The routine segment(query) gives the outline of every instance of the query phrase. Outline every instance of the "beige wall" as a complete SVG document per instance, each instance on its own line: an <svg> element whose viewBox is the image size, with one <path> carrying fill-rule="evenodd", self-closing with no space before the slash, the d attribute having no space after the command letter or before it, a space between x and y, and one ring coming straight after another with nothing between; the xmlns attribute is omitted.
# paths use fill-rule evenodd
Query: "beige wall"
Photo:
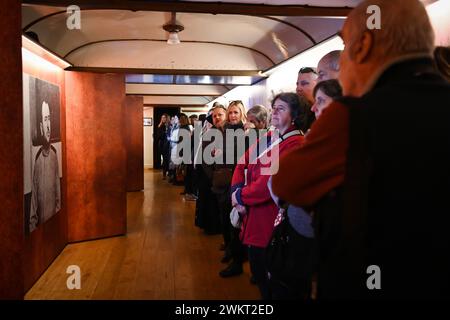
<svg viewBox="0 0 450 320"><path fill-rule="evenodd" d="M436 39L436 45L445 46L450 46L450 0L441 0L428 6L427 9L430 19L435 31Z"/></svg>
<svg viewBox="0 0 450 320"><path fill-rule="evenodd" d="M153 120L153 126L145 126L144 129L144 168L148 169L149 168L153 168L153 132L155 123L154 122L154 108L152 107L145 107L143 113L144 111L144 117L151 117Z"/></svg>

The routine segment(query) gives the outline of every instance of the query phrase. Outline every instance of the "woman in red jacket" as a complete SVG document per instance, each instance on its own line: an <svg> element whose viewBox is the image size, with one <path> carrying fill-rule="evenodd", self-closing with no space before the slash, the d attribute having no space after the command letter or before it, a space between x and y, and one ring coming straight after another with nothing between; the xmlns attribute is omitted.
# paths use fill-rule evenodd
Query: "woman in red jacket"
<svg viewBox="0 0 450 320"><path fill-rule="evenodd" d="M260 150L261 144L257 143L248 149L244 157L235 168L232 181L232 203L243 215L243 221L241 229L241 240L248 248L250 267L260 291L262 299L270 299L269 285L265 260L265 249L271 238L274 227L274 222L279 209L272 199L267 184L270 174L275 174L276 172L269 173L269 169L275 167L279 157L291 149L299 146L303 140L303 134L299 129L302 124L298 122L302 112L306 109L295 93L281 93L272 100L272 118L271 123L276 129L268 133L267 140L267 146L264 150Z"/></svg>

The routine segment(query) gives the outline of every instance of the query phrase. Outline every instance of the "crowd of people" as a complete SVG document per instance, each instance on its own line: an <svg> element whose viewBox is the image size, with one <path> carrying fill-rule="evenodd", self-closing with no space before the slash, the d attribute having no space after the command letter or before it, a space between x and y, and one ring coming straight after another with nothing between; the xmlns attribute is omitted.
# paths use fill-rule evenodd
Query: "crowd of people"
<svg viewBox="0 0 450 320"><path fill-rule="evenodd" d="M163 156L163 176L176 183L184 179L186 200L196 200L195 224L207 234L222 234L224 255L221 261L229 265L218 273L225 278L242 274L244 261L248 259L253 283L257 285L263 299L398 298L450 297L450 234L447 230L450 220L450 206L446 200L450 189L450 65L449 48L435 48L433 30L424 7L418 0L372 0L363 2L350 13L340 33L345 45L344 51L332 51L321 58L317 66L303 67L299 69L296 92L279 93L272 99L270 107L255 105L247 109L241 100L232 101L226 106L216 103L207 114L189 120L184 114L170 118L164 114L158 127L158 137ZM173 162L182 141L180 130L190 131L190 161L178 165ZM377 4L383 12L380 29L368 29L366 7ZM275 234L290 234L284 238L281 258L272 251L281 249ZM230 214L233 210L239 214L239 224L231 223ZM214 130L222 137L210 139L208 135ZM198 160L206 154L217 161ZM286 259L281 268L279 259Z"/></svg>

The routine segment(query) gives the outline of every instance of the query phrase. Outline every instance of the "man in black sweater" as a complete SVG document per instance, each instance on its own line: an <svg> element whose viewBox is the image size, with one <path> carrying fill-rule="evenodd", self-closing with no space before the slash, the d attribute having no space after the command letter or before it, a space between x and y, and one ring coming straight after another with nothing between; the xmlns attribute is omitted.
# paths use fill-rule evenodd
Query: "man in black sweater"
<svg viewBox="0 0 450 320"><path fill-rule="evenodd" d="M366 298L385 299L450 297L450 204L448 200L450 185L450 86L435 70L433 65L434 33L424 6L417 0L370 0L362 3L349 14L341 33L345 46L341 56L339 79L346 97L330 105L312 127L303 146L280 160L280 169L273 179L274 192L281 198L297 206L315 207L316 232L320 245L319 249L318 296L324 298ZM366 12L381 12L381 29L372 28L373 16ZM327 226L327 234L323 235L321 226Z"/></svg>

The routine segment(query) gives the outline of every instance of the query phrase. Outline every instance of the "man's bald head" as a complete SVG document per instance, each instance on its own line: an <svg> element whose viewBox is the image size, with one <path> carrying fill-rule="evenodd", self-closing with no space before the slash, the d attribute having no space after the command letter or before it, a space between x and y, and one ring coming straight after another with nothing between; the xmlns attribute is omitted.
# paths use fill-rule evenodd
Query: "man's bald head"
<svg viewBox="0 0 450 320"><path fill-rule="evenodd" d="M351 38L354 41L361 37L363 32L368 31L372 32L374 39L375 49L379 55L387 57L396 57L416 53L432 53L434 48L434 32L424 5L418 0L365 0L353 10L352 10L347 18L346 22L351 31ZM380 8L381 18L381 29L368 30L367 22L372 13L367 13L368 6L376 5Z"/></svg>
<svg viewBox="0 0 450 320"><path fill-rule="evenodd" d="M350 95L359 96L365 93L378 74L389 65L401 59L409 57L427 56L432 57L434 45L434 33L425 8L419 0L365 0L352 11L347 18L341 33L345 46L344 50L341 55L339 80L344 90L344 95ZM368 29L368 20L374 15L372 11L367 12L369 7L375 5L380 8L381 29Z"/></svg>
<svg viewBox="0 0 450 320"><path fill-rule="evenodd" d="M339 74L339 61L341 53L340 50L336 50L330 52L323 56L319 62L317 67L318 75L318 82L333 79L337 79Z"/></svg>

